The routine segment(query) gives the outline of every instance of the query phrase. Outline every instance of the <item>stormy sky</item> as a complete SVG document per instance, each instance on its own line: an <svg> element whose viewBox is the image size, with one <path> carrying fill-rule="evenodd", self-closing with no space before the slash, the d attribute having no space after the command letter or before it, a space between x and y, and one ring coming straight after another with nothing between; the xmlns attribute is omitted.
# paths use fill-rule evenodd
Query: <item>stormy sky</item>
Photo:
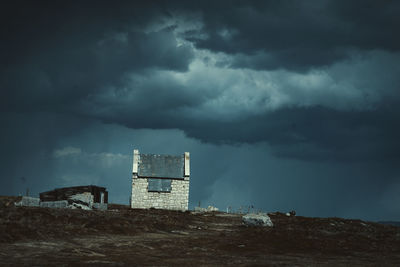
<svg viewBox="0 0 400 267"><path fill-rule="evenodd" d="M173 154L191 153L190 207L212 205L224 210L229 206L235 209L250 205L265 211L294 211L305 216L359 218L369 220L400 220L400 34L400 1L209 1L72 1L9 1L0 5L0 122L1 126L0 151L0 195L25 194L28 187L31 196L57 187L93 184L108 187L110 202L127 204L129 200L132 159L132 151L135 147L144 153Z"/></svg>

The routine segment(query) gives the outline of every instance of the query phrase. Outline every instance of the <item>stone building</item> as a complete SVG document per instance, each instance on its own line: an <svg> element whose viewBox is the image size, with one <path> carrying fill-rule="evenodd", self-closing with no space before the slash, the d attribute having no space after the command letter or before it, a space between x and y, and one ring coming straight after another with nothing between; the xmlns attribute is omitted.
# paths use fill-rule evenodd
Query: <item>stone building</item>
<svg viewBox="0 0 400 267"><path fill-rule="evenodd" d="M108 201L108 192L105 187L101 187L93 185L89 185L87 186L77 186L71 187L57 188L53 190L40 193L40 206L43 207L73 208L88 209L95 209L106 210Z"/></svg>
<svg viewBox="0 0 400 267"><path fill-rule="evenodd" d="M153 208L177 210L188 210L189 191L190 171L190 157L188 151L179 156L151 154L140 154L138 150L134 150L133 159L131 208Z"/></svg>
<svg viewBox="0 0 400 267"><path fill-rule="evenodd" d="M40 198L23 196L20 202L15 203L16 206L31 206L51 208L70 208L75 209L94 210L107 210L108 206L108 193L105 187L101 187L93 185L86 186L77 186L71 187L57 188L53 190L40 193Z"/></svg>

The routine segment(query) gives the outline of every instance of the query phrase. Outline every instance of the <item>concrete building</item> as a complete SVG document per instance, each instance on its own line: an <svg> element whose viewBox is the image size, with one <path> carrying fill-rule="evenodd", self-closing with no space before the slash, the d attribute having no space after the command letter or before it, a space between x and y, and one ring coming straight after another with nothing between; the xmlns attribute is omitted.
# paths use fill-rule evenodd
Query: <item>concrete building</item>
<svg viewBox="0 0 400 267"><path fill-rule="evenodd" d="M141 154L135 148L133 155L132 184L131 208L153 208L177 210L188 210L189 193L190 171L190 160L189 151L180 156L149 154Z"/></svg>

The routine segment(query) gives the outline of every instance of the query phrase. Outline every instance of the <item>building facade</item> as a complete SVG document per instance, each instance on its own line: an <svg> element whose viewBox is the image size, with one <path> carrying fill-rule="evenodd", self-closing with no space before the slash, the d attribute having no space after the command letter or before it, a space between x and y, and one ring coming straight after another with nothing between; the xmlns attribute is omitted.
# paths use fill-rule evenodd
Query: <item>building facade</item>
<svg viewBox="0 0 400 267"><path fill-rule="evenodd" d="M188 151L179 156L150 154L141 154L135 148L133 155L132 183L131 208L144 208L142 209L152 208L178 210L188 210L189 194L190 170L190 156Z"/></svg>

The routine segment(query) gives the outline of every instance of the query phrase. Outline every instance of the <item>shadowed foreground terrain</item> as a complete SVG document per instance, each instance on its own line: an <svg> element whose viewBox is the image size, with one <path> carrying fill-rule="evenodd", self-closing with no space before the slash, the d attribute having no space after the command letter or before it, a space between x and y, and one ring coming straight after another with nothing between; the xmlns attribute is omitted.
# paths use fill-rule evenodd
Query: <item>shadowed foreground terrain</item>
<svg viewBox="0 0 400 267"><path fill-rule="evenodd" d="M240 215L222 213L198 213L158 210L135 210L122 205L109 205L109 211L92 211L27 207L15 207L13 202L18 201L18 197L0 197L0 265L25 265L29 266L62 265L123 266L132 265L212 265L219 266L223 265L336 266L400 266L400 227L360 221L335 218L310 218L298 216L287 216L281 213L271 213L270 216L274 224L272 228L247 227L242 224Z"/></svg>

